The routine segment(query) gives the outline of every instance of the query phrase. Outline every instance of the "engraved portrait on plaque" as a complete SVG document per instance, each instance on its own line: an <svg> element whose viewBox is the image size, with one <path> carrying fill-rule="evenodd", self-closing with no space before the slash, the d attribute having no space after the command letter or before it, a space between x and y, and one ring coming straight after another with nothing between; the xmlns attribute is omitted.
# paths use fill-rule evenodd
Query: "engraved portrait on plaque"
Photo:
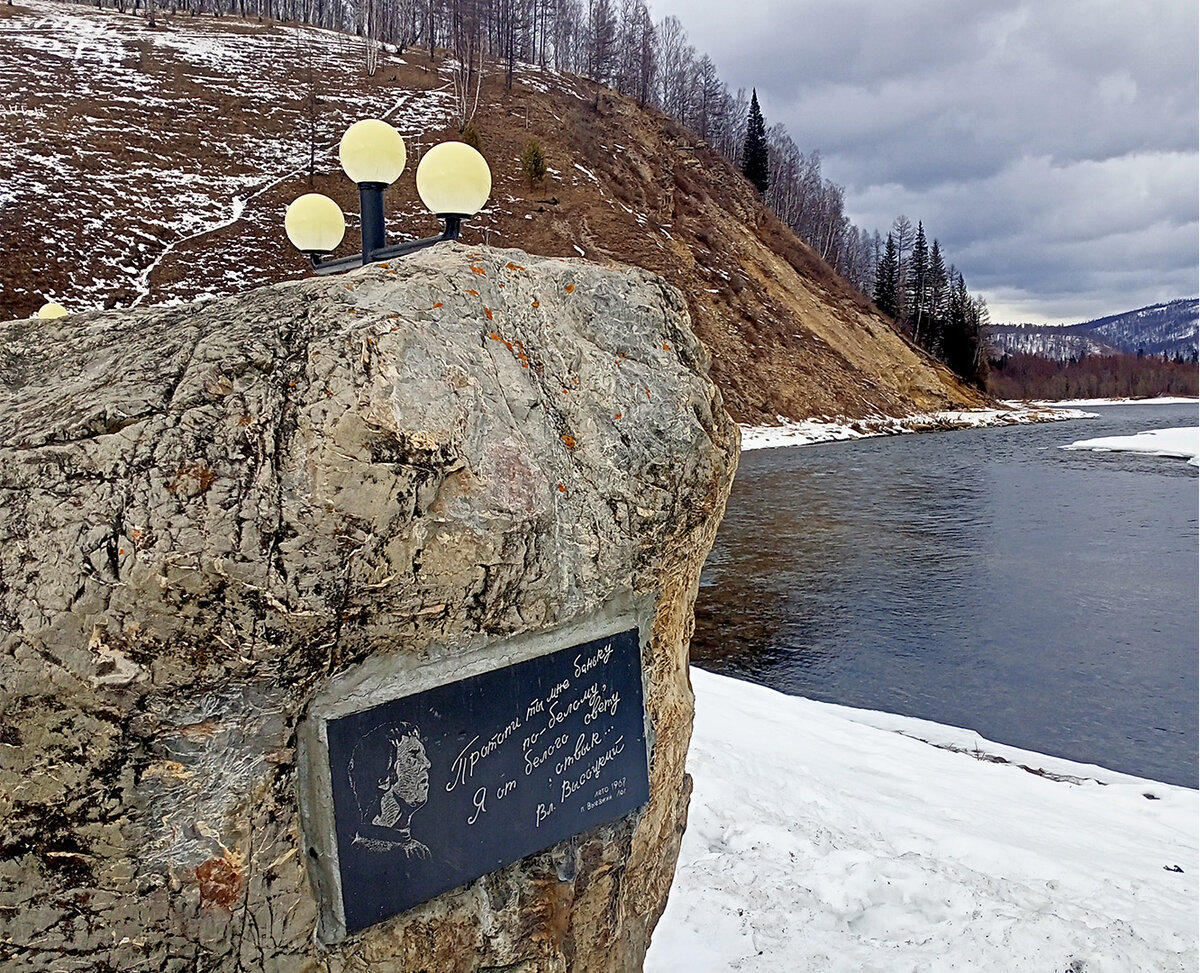
<svg viewBox="0 0 1200 973"><path fill-rule="evenodd" d="M428 857L429 848L411 836L411 818L427 802L429 785L428 772L430 764L420 737L419 727L402 722L382 725L362 737L352 752L347 771L358 809L358 823L352 842L378 853L400 850L407 856Z"/></svg>

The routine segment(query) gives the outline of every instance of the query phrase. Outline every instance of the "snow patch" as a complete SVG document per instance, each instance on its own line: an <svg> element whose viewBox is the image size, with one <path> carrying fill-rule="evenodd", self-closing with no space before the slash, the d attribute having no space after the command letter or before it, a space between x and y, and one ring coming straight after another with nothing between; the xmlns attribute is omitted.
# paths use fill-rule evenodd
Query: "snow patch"
<svg viewBox="0 0 1200 973"><path fill-rule="evenodd" d="M795 421L779 416L779 425L761 426L741 425L743 451L756 449L795 446L917 432L1016 425L1076 419L1096 418L1097 414L1074 409L1015 408L933 412L904 417L877 416L853 420L842 417L818 417Z"/></svg>
<svg viewBox="0 0 1200 973"><path fill-rule="evenodd" d="M1028 405L1056 407L1066 406L1089 407L1111 405L1155 405L1200 404L1200 400L1189 397L1160 396L1151 398L1103 398L1060 400L1037 400L1027 403L1007 403L1017 407Z"/></svg>
<svg viewBox="0 0 1200 973"><path fill-rule="evenodd" d="M695 786L673 888L646 960L646 973L819 970L834 973L972 970L990 973L1030 970L1124 973L1131 970L1194 971L1197 967L1198 792L990 743L966 730L806 700L692 669L697 717L687 764Z"/></svg>
<svg viewBox="0 0 1200 973"><path fill-rule="evenodd" d="M1175 427L1145 431L1134 435L1097 438L1077 441L1059 448L1069 450L1082 450L1102 452L1132 452L1172 458L1186 458L1190 466L1200 466L1200 427Z"/></svg>

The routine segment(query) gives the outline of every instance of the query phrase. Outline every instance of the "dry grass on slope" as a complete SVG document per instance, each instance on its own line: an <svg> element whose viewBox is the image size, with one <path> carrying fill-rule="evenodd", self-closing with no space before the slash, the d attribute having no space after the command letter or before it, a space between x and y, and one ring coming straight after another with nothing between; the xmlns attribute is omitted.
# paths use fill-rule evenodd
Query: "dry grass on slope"
<svg viewBox="0 0 1200 973"><path fill-rule="evenodd" d="M312 188L333 195L349 215L357 210L357 194L336 163L336 142L350 121L371 115L388 117L409 142L410 167L387 196L392 237L436 234L440 226L418 203L413 174L422 151L457 132L451 124L453 98L444 60L432 62L424 49L386 60L373 78L364 76L361 40L307 28L222 18L162 17L153 31L141 19L80 5L27 0L23 5L0 6L0 72L15 80L16 99L0 111L0 137L10 149L0 161L0 195L5 225L0 244L0 317L27 315L52 296L74 309L190 299L241 290L308 272L281 232L283 210L296 195L309 190L309 86L319 94L315 119L318 152ZM523 66L507 92L499 69L489 69L476 120L495 181L488 209L466 225L463 239L551 255L626 262L659 272L684 293L730 412L741 422L764 422L783 416L901 414L983 401L906 343L888 323L761 205L749 185L721 158L671 120L615 94L571 77ZM529 138L539 140L551 171L531 189L520 172L520 153ZM352 222L342 251L359 247Z"/></svg>
<svg viewBox="0 0 1200 973"><path fill-rule="evenodd" d="M914 349L876 310L760 204L748 183L725 161L672 121L607 91L596 107L590 98L569 100L551 93L518 93L497 96L479 122L485 149L492 159L517 158L526 129L513 130L508 121L530 111L530 129L560 173L553 183L531 194L519 185L513 195L533 200L557 197L559 205L534 207L532 220L498 217L493 224L502 239L548 253L585 254L636 264L660 272L686 295L697 332L713 352L713 372L736 419L746 422L772 421L778 416L898 414L984 403L984 397L961 386L948 371ZM576 162L596 178L569 171Z"/></svg>

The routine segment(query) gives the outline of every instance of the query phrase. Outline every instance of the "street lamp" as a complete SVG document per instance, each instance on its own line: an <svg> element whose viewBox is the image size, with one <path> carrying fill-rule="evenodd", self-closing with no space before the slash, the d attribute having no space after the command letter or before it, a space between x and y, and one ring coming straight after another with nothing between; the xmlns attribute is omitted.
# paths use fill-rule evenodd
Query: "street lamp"
<svg viewBox="0 0 1200 973"><path fill-rule="evenodd" d="M382 120L370 119L357 122L347 130L339 145L339 158L345 173L358 185L362 223L362 254L335 259L324 257L339 246L345 231L345 218L335 201L315 192L298 197L289 207L285 216L285 230L291 243L310 257L317 274L328 274L410 253L443 241L458 239L462 220L474 215L486 203L492 185L489 167L481 154L463 142L447 142L434 146L424 155L416 171L417 191L426 207L446 223L442 235L385 246L383 195L388 186L401 176L407 160L403 139L394 128Z"/></svg>

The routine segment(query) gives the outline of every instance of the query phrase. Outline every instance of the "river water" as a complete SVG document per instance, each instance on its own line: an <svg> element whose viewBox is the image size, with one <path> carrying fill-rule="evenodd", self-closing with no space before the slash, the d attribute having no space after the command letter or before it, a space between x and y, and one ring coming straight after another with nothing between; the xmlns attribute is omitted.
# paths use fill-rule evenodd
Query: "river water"
<svg viewBox="0 0 1200 973"><path fill-rule="evenodd" d="M758 682L791 694L968 727L992 740L1190 787L1198 783L1198 484L1196 468L1176 459L1060 450L1075 440L1198 423L1193 406L1097 406L1100 419L906 436L744 452L718 540L702 574L692 658L701 667Z"/></svg>

